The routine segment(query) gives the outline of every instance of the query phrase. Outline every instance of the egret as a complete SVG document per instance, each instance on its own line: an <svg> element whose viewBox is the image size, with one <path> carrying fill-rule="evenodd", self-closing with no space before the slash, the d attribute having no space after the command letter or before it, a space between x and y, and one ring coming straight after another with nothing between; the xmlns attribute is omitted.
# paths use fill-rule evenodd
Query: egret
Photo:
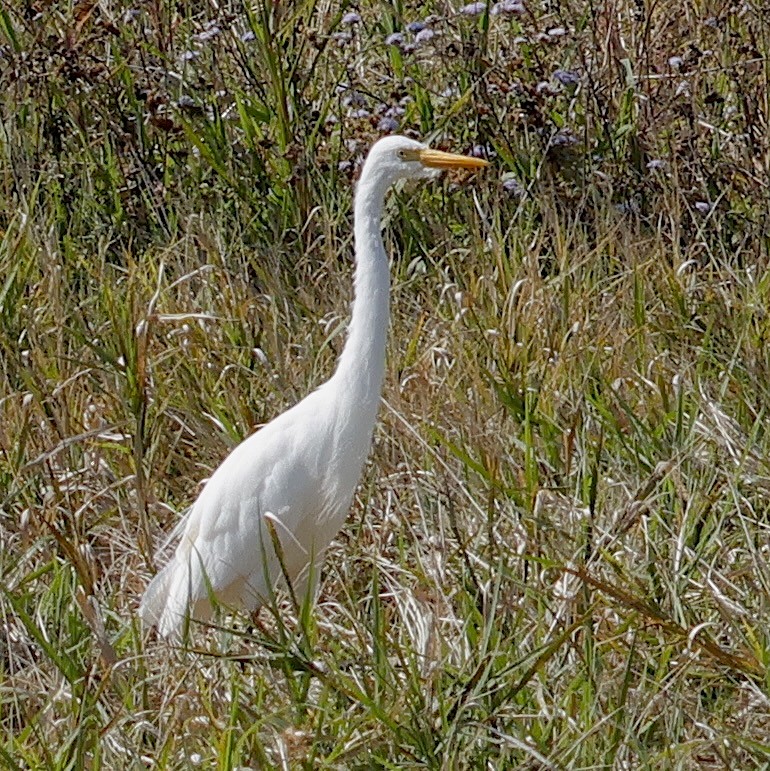
<svg viewBox="0 0 770 771"><path fill-rule="evenodd" d="M288 580L297 598L308 589L310 575L316 574L325 550L343 525L371 445L384 375L386 342L389 319L389 265L381 234L381 219L386 191L400 179L435 178L443 169L459 168L478 169L488 164L482 159L439 151L406 137L388 136L374 143L367 157L354 196L354 241L355 257L354 298L346 341L331 379L239 444L214 472L177 528L179 542L173 556L147 587L138 612L146 625L155 626L161 636L179 639L188 619L204 622L211 618L215 605L252 613L272 598L276 589Z"/></svg>

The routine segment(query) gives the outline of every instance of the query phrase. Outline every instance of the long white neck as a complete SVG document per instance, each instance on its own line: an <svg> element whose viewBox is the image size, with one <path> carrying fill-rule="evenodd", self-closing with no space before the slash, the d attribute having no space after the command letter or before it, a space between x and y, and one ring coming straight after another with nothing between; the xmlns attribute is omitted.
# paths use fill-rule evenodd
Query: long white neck
<svg viewBox="0 0 770 771"><path fill-rule="evenodd" d="M385 365L385 352L389 319L389 266L381 235L381 219L385 194L389 185L387 181L368 174L365 166L355 194L354 215L355 270L354 299L347 340L339 360L333 379L337 390L344 395L345 402L354 406L355 416L349 416L360 425L367 426L370 439L380 399Z"/></svg>

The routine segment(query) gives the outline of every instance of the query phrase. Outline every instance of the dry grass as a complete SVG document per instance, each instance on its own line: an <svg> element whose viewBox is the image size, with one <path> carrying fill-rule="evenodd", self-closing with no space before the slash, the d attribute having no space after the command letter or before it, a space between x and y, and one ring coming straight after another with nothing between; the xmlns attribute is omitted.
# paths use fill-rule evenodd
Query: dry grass
<svg viewBox="0 0 770 771"><path fill-rule="evenodd" d="M0 758L10 768L764 768L770 759L768 433L768 29L758 5L526 2L520 11L467 13L447 4L194 4L14 3L0 12L1 145L0 211ZM134 615L158 545L229 447L326 378L342 345L350 291L350 203L356 162L387 123L442 145L489 154L494 169L483 177L400 191L390 201L385 235L393 250L394 305L386 391L374 452L346 526L327 558L318 606L296 615L288 602L254 621L235 617L176 651L142 632ZM431 37L406 27L432 13Z"/></svg>

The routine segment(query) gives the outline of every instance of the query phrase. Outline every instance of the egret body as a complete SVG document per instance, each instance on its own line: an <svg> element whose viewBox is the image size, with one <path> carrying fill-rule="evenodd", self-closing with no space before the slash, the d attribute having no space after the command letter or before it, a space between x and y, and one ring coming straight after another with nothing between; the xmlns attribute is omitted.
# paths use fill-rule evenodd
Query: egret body
<svg viewBox="0 0 770 771"><path fill-rule="evenodd" d="M238 445L217 468L179 526L179 542L173 557L147 587L139 611L144 623L156 626L162 636L179 637L187 618L204 621L212 616L212 597L224 606L252 612L270 599L285 573L298 597L302 597L310 567L315 575L325 550L341 528L347 514L371 444L383 381L389 312L389 266L381 235L381 218L386 191L398 180L434 177L444 168L479 168L487 164L484 160L436 151L406 137L394 136L381 139L369 151L356 190L354 207L355 293L347 340L332 378ZM276 535L280 543L280 560L273 545Z"/></svg>

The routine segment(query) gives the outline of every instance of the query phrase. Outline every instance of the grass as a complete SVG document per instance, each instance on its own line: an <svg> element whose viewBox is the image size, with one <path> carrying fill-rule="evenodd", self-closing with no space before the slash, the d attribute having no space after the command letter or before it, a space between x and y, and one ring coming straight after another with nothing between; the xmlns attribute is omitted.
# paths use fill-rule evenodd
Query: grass
<svg viewBox="0 0 770 771"><path fill-rule="evenodd" d="M467 13L445 3L139 3L14 3L0 11L1 144L0 197L0 762L10 768L765 768L770 763L768 421L768 29L759 6L688 1L683 4L526 2L521 11ZM297 611L285 598L257 620L234 618L176 650L142 631L134 612L156 565L155 550L229 448L327 377L343 344L351 287L350 209L356 166L372 140L394 126L438 145L487 153L494 166L483 176L397 191L389 201L385 237L393 254L393 313L384 401L371 458L348 521L326 560L318 605ZM406 26L433 13L431 40Z"/></svg>

